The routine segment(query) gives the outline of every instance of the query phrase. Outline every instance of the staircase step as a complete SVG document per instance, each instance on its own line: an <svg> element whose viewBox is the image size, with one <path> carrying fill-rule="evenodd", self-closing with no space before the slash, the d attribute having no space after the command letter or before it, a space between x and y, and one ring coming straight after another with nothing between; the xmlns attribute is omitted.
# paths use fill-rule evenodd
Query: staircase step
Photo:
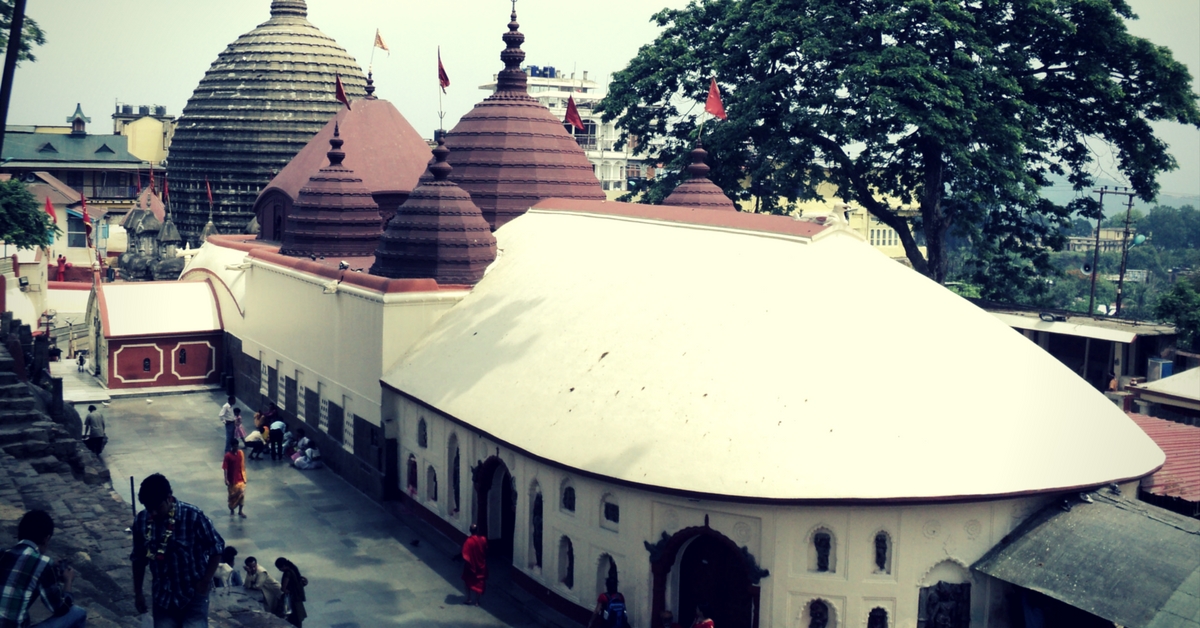
<svg viewBox="0 0 1200 628"><path fill-rule="evenodd" d="M70 471L70 466L65 462L53 456L45 456L38 458L33 458L28 461L35 470L40 473L52 473Z"/></svg>
<svg viewBox="0 0 1200 628"><path fill-rule="evenodd" d="M37 441L48 442L50 438L50 433L48 429L36 427L17 427L13 428L0 428L0 446L36 440Z"/></svg>
<svg viewBox="0 0 1200 628"><path fill-rule="evenodd" d="M8 383L0 382L0 398L28 397L30 394L28 387L23 384L14 382L12 383Z"/></svg>
<svg viewBox="0 0 1200 628"><path fill-rule="evenodd" d="M0 410L0 426L9 426L45 420L45 416L36 410L30 409L25 409L21 410Z"/></svg>
<svg viewBox="0 0 1200 628"><path fill-rule="evenodd" d="M0 411L10 411L31 410L35 408L35 401L33 397L28 396L23 398L8 398L0 397Z"/></svg>

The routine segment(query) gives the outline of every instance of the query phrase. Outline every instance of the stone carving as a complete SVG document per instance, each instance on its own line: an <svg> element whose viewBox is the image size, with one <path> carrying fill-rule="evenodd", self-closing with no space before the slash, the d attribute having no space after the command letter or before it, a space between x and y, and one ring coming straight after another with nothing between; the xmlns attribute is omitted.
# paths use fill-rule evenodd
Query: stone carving
<svg viewBox="0 0 1200 628"><path fill-rule="evenodd" d="M922 590L925 595L925 626L932 628L968 628L970 621L970 584L952 584L944 582L939 582L935 585Z"/></svg>
<svg viewBox="0 0 1200 628"><path fill-rule="evenodd" d="M939 520L929 520L924 525L922 531L924 536L928 538L933 538L939 535L943 526Z"/></svg>
<svg viewBox="0 0 1200 628"><path fill-rule="evenodd" d="M745 561L752 585L758 585L762 578L768 577L770 574L769 570L760 567L755 558L750 552L748 546L741 546L742 556Z"/></svg>
<svg viewBox="0 0 1200 628"><path fill-rule="evenodd" d="M667 532L661 532L661 539L652 545L649 541L644 541L644 545L650 556L650 560L651 564L655 564L659 562L662 557L670 538Z"/></svg>
<svg viewBox="0 0 1200 628"><path fill-rule="evenodd" d="M879 532L875 538L875 563L879 571L883 572L887 571L888 537L885 533Z"/></svg>
<svg viewBox="0 0 1200 628"><path fill-rule="evenodd" d="M750 542L752 531L750 525L744 522L737 522L733 528L733 537L736 542L745 544Z"/></svg>
<svg viewBox="0 0 1200 628"><path fill-rule="evenodd" d="M967 521L963 528L969 539L976 539L982 531L982 525L980 521L975 519Z"/></svg>

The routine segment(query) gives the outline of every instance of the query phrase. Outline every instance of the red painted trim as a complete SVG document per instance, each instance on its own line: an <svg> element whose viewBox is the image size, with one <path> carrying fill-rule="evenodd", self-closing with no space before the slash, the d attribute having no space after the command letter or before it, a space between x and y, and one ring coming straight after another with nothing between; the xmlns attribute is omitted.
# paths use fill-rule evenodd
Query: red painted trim
<svg viewBox="0 0 1200 628"><path fill-rule="evenodd" d="M272 248L277 249L278 247L265 243L257 242L253 240L254 236L244 235L212 235L205 241L218 246L248 252L260 248Z"/></svg>
<svg viewBox="0 0 1200 628"><path fill-rule="evenodd" d="M390 279L373 275L363 272L349 272L337 269L336 262L319 262L304 258L286 256L261 247L249 252L250 257L308 274L331 279L336 279L343 283L354 285L377 292L386 293L438 292L440 287L435 279Z"/></svg>
<svg viewBox="0 0 1200 628"><path fill-rule="evenodd" d="M181 281L185 280L193 273L208 275L203 281L209 281L214 278L224 287L241 315L244 316L245 312L243 308L236 298L232 293L232 291L219 275L206 268L195 268L188 271L180 277ZM218 299L218 310L220 310Z"/></svg>
<svg viewBox="0 0 1200 628"><path fill-rule="evenodd" d="M786 216L697 208L572 199L549 198L539 202L531 209L569 213L589 213L709 226L810 237L830 227Z"/></svg>
<svg viewBox="0 0 1200 628"><path fill-rule="evenodd" d="M101 331L103 336L107 338L109 335L110 324L108 318L108 312L106 304L106 300L104 294L103 284L97 286L96 292L97 306L99 310L101 322ZM111 362L111 350L109 353Z"/></svg>
<svg viewBox="0 0 1200 628"><path fill-rule="evenodd" d="M389 384L381 379L381 386L443 416L469 430L533 460L561 469L600 481L648 492L688 498L747 504L817 506L885 506L898 504L917 505L968 503L1004 500L1023 497L1061 493L1090 492L1113 483L1122 483L1145 478L1161 469L1162 464L1144 474L1111 480L1099 483L994 494L976 494L929 497L861 498L772 498L715 494L656 486L615 478L573 467L533 453L476 427L471 424L448 413L443 410Z"/></svg>
<svg viewBox="0 0 1200 628"><path fill-rule="evenodd" d="M48 289L53 290L66 290L89 291L93 288L92 284L83 282L59 281L47 281Z"/></svg>
<svg viewBox="0 0 1200 628"><path fill-rule="evenodd" d="M20 277L20 265L18 255L15 253L11 255L13 272L15 277Z"/></svg>
<svg viewBox="0 0 1200 628"><path fill-rule="evenodd" d="M214 286L210 280L206 280L205 282L210 289L213 299L213 305L216 310L218 317L218 323L221 330L224 330L223 316L220 305L219 299Z"/></svg>
<svg viewBox="0 0 1200 628"><path fill-rule="evenodd" d="M207 338L218 338L223 336L223 330L194 330L192 331L179 331L141 334L143 333L114 336L110 336L106 335L105 338L113 341L144 340L172 339L170 338L195 336Z"/></svg>

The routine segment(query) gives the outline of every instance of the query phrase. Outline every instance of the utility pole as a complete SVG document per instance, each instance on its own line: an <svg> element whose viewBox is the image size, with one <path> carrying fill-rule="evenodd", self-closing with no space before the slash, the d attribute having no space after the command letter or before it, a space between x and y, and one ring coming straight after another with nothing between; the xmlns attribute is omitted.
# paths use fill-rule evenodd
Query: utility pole
<svg viewBox="0 0 1200 628"><path fill-rule="evenodd" d="M1132 193L1129 193L1127 199L1127 211L1122 241L1122 255L1117 288L1114 316L1120 316L1122 306L1123 292L1123 284L1127 266L1130 233L1131 213L1134 197Z"/></svg>
<svg viewBox="0 0 1200 628"><path fill-rule="evenodd" d="M1088 315L1095 316L1095 302L1096 280L1098 273L1098 263L1101 234L1101 224L1104 218L1103 211L1104 195L1110 194L1128 197L1130 209L1135 193L1126 188L1117 188L1109 191L1105 186L1092 191L1100 195L1100 209L1097 223L1092 268ZM1118 289L1118 305L1120 298ZM1128 230L1128 221L1126 226Z"/></svg>
<svg viewBox="0 0 1200 628"><path fill-rule="evenodd" d="M26 0L14 0L9 37L2 78L0 78L0 152L3 147L7 122L7 116L12 90L12 85L19 53L22 45L23 25L25 13Z"/></svg>

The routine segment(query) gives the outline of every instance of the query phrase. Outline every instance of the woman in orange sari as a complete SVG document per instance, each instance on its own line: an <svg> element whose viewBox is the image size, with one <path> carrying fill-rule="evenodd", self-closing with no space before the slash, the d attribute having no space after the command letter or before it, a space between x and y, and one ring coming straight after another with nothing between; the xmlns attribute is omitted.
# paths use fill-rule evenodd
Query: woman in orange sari
<svg viewBox="0 0 1200 628"><path fill-rule="evenodd" d="M228 489L228 505L231 517L234 513L235 508L239 517L245 518L246 516L243 512L246 479L244 459L244 454L240 449L238 441L234 439L224 457L222 467L226 484Z"/></svg>
<svg viewBox="0 0 1200 628"><path fill-rule="evenodd" d="M462 575L466 590L466 605L478 605L485 588L487 573L487 538L479 534L477 525L473 524L470 527L470 535L464 543L462 549L462 557L464 561L464 567ZM472 593L474 593L474 601L472 601Z"/></svg>

